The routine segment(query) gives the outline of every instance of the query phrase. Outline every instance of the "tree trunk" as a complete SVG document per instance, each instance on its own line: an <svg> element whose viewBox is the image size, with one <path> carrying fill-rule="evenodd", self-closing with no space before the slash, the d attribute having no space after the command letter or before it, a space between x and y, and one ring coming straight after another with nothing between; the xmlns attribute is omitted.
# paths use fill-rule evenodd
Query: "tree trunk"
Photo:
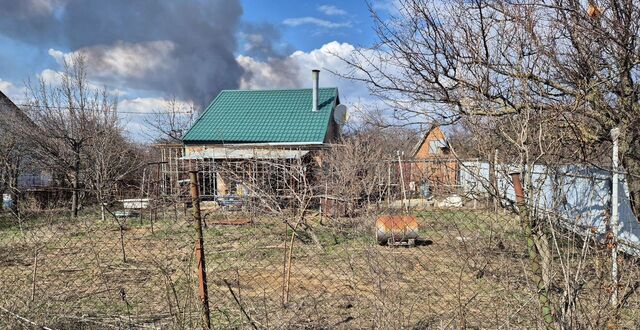
<svg viewBox="0 0 640 330"><path fill-rule="evenodd" d="M632 210L635 216L640 218L640 134L635 126L631 124L622 127L619 142L619 157L622 170L629 174L624 175L624 182L626 182L629 194L629 199ZM623 199L625 195L622 190L620 193ZM610 160L611 155L607 155Z"/></svg>
<svg viewBox="0 0 640 330"><path fill-rule="evenodd" d="M18 166L11 171L10 178L10 184L9 186L10 194L12 201L11 211L15 214L17 214L19 210L18 205L18 181L19 171Z"/></svg>
<svg viewBox="0 0 640 330"><path fill-rule="evenodd" d="M538 221L529 209L526 201L519 174L512 175L518 210L520 219L524 227L524 231L528 256L531 268L531 278L537 291L537 296L540 307L543 324L545 329L550 329L554 328L553 312L548 290L548 283L545 283L545 272L549 270L545 264L549 259L546 251L539 251L542 246L548 248L548 243L543 243L546 239ZM531 172L527 171L525 175L525 183L531 183Z"/></svg>
<svg viewBox="0 0 640 330"><path fill-rule="evenodd" d="M519 212L524 221L525 219L525 233L527 244L527 251L531 267L531 276L537 290L538 290L537 295L541 310L544 326L545 328L550 329L554 328L553 321L553 312L549 297L548 289L545 283L545 273L544 261L536 243L536 233L538 228L535 220L531 218L529 212L525 207L523 211Z"/></svg>
<svg viewBox="0 0 640 330"><path fill-rule="evenodd" d="M77 219L78 215L79 193L79 187L80 165L80 156L79 152L76 152L76 157L74 166L73 171L74 169L74 175L72 185L73 190L72 191L72 217Z"/></svg>
<svg viewBox="0 0 640 330"><path fill-rule="evenodd" d="M628 156L622 158L622 165L625 171L626 171L630 174L623 177L626 182L629 193L629 199L633 213L638 217L640 216L640 162ZM624 193L621 192L623 197Z"/></svg>

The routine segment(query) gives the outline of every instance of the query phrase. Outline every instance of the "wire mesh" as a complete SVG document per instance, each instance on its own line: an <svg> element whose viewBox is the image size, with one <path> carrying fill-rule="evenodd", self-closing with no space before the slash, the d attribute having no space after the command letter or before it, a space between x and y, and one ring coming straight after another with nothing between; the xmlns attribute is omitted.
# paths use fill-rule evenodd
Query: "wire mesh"
<svg viewBox="0 0 640 330"><path fill-rule="evenodd" d="M480 177L471 185L461 179L481 170L464 171L465 163L414 166L417 162L382 161L372 165L378 177L355 198L343 189L345 179L308 159L282 160L256 159L197 162L165 177L163 173L151 173L146 191L129 200L129 207L112 205L87 207L76 220L64 209L30 207L24 200L19 214L6 211L0 216L0 326L4 328L45 327L53 329L74 328L135 328L190 329L204 326L194 254L195 231L186 185L181 184L187 167L199 171L200 196L212 329L320 329L529 328L546 326L537 276L541 279L551 309L552 327L579 328L602 328L614 324L622 328L638 328L640 311L638 259L629 253L619 256L619 301L613 307L610 301L612 289L610 276L612 239L584 219L606 218L608 198L563 186L550 198L556 201L576 193L602 209L579 213L576 206L549 209L539 198L520 207L514 203L506 181L497 203ZM413 168L437 170L437 179L420 181L420 171ZM575 178L601 182L603 177L585 172ZM402 221L394 220L402 217L415 220L415 224L399 228ZM390 236L380 235L380 230L390 231ZM163 194L161 185L172 186Z"/></svg>
<svg viewBox="0 0 640 330"><path fill-rule="evenodd" d="M24 206L19 214L5 211L0 217L0 278L0 328L16 328L23 326L44 326L55 329L68 328L94 328L165 327L178 325L186 328L197 327L200 321L199 306L196 298L193 262L193 226L182 208L171 202L151 205L138 201L140 205L126 208L108 205L102 214L100 208L84 209L79 218L71 218L66 209L40 210Z"/></svg>

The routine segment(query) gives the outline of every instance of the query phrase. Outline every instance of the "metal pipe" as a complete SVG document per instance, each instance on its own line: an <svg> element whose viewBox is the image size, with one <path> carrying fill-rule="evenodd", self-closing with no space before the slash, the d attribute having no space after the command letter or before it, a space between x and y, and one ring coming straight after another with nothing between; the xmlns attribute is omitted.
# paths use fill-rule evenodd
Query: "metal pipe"
<svg viewBox="0 0 640 330"><path fill-rule="evenodd" d="M612 306L617 306L618 294L618 265L617 258L618 251L617 242L619 227L619 160L618 156L619 150L619 138L620 132L619 128L615 128L610 131L610 133L613 143L612 166L612 196L611 202L612 206L610 223L612 235L611 240L612 245L611 254L612 261L611 278L613 285L611 300Z"/></svg>
<svg viewBox="0 0 640 330"><path fill-rule="evenodd" d="M196 234L195 251L195 255L197 263L197 269L199 284L199 294L202 305L202 309L204 325L203 329L211 329L210 311L207 286L206 271L204 247L204 241L202 229L202 223L201 216L199 191L197 179L198 170L190 170L189 174L190 180L190 190Z"/></svg>
<svg viewBox="0 0 640 330"><path fill-rule="evenodd" d="M312 72L313 87L312 88L312 111L316 112L317 110L318 112L319 96L319 74L320 70L314 69Z"/></svg>

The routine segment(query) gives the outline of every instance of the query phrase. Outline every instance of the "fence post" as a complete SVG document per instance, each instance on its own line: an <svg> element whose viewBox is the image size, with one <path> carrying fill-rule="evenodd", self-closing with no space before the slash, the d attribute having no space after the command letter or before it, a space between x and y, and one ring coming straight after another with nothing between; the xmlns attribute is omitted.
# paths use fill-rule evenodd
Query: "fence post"
<svg viewBox="0 0 640 330"><path fill-rule="evenodd" d="M619 211L618 213L619 203L619 169L618 148L619 128L615 128L610 131L610 133L613 143L612 166L612 197L611 202L612 206L610 223L612 235L611 240L612 245L611 252L612 263L611 274L612 285L613 285L610 303L614 309L617 305L618 295L618 261L617 263L618 248L617 241L618 235Z"/></svg>
<svg viewBox="0 0 640 330"><path fill-rule="evenodd" d="M549 299L548 290L544 282L540 253L536 245L534 236L537 229L537 225L534 219L532 218L525 200L520 174L520 172L513 172L511 175L515 193L516 203L521 220L524 221L524 227L527 244L527 250L532 269L532 279L536 285L538 300L540 304L543 320L547 329L553 329L553 313L551 304Z"/></svg>
<svg viewBox="0 0 640 330"><path fill-rule="evenodd" d="M189 173L190 179L190 191L193 210L194 221L196 230L195 255L197 264L197 269L199 284L199 294L202 305L203 319L205 323L204 329L211 329L210 310L209 305L206 272L205 256L204 249L204 241L202 229L202 224L200 208L200 201L198 184L197 179L197 175L198 171L191 170Z"/></svg>
<svg viewBox="0 0 640 330"><path fill-rule="evenodd" d="M401 158L401 152L397 149L397 154L399 167L401 186L403 196L402 203L403 209L408 213L409 209L405 185L405 180L404 175L403 166ZM402 155L404 155L404 152L402 152Z"/></svg>
<svg viewBox="0 0 640 330"><path fill-rule="evenodd" d="M498 213L498 206L500 202L500 196L498 184L498 149L495 149L493 160L493 170L491 174L493 175L493 179L490 184L494 186L495 195L493 197L493 201L494 213Z"/></svg>

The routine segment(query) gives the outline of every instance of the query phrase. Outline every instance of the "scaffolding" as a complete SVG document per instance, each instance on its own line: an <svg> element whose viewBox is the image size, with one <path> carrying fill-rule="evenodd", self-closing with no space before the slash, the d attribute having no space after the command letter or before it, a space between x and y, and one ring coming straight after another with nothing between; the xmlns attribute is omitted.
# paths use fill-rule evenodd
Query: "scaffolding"
<svg viewBox="0 0 640 330"><path fill-rule="evenodd" d="M156 163L156 177L158 194L162 196L173 196L180 195L181 193L180 181L188 179L182 172L180 159L183 157L184 151L182 144L157 144L152 147L160 157Z"/></svg>
<svg viewBox="0 0 640 330"><path fill-rule="evenodd" d="M161 198L169 196L187 201L188 175L190 171L196 171L200 196L203 201L220 201L227 196L242 199L244 203L254 202L283 206L295 198L303 176L311 175L309 169L314 162L311 150L300 148L272 148L213 146L192 147L186 148L181 145L156 145L160 158L157 164L158 173L157 196Z"/></svg>

